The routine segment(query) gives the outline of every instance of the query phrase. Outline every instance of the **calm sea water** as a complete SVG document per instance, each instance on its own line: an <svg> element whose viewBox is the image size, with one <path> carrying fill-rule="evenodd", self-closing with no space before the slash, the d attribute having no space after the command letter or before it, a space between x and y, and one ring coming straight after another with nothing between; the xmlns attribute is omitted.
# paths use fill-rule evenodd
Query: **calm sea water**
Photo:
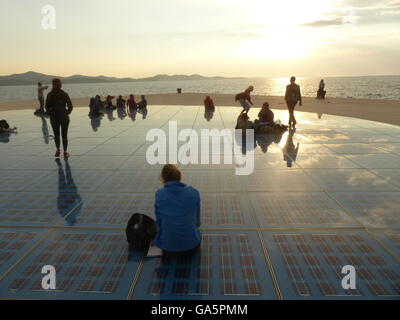
<svg viewBox="0 0 400 320"><path fill-rule="evenodd" d="M251 84L255 86L255 90L254 94L267 95L283 95L288 82L288 78L264 79L255 79L204 80L194 81L165 81L143 82L107 83L96 84L92 83L84 84L65 84L64 88L72 98L79 98L90 97L97 94L104 96L109 94L114 95L127 95L131 93L136 95L158 93L175 93L177 88L182 88L183 92L189 93L203 93L214 94L218 93L227 94L235 94L244 90L247 86ZM366 77L331 77L325 78L327 94L327 97L352 98L381 99L391 99L400 100L400 76L370 76ZM36 99L36 86L4 86L0 88L0 101L16 101ZM299 78L297 82L301 85L303 96L315 97L320 79L314 78Z"/></svg>

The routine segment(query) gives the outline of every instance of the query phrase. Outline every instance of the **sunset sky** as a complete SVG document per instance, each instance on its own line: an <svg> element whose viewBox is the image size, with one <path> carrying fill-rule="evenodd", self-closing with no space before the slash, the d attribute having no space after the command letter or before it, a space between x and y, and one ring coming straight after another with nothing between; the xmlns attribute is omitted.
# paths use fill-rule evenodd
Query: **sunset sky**
<svg viewBox="0 0 400 320"><path fill-rule="evenodd" d="M143 77L158 74L193 74L229 76L283 77L293 74L300 76L371 75L400 74L400 0L281 0L277 1L255 0L113 0L28 0L0 0L0 25L1 57L0 75L33 71L62 76L75 74L116 76L121 77ZM56 10L56 30L44 30L41 25L43 16L41 10L44 5L53 5Z"/></svg>

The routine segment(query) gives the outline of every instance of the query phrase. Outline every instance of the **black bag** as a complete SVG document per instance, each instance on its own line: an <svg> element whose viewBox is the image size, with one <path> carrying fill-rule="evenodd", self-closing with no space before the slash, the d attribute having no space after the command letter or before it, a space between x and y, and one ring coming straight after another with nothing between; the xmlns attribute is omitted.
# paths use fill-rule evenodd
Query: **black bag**
<svg viewBox="0 0 400 320"><path fill-rule="evenodd" d="M8 129L10 128L9 125L6 120L0 120L0 128L4 129Z"/></svg>
<svg viewBox="0 0 400 320"><path fill-rule="evenodd" d="M235 97L235 101L239 101L240 100L243 98L243 94L242 93L238 93Z"/></svg>
<svg viewBox="0 0 400 320"><path fill-rule="evenodd" d="M131 216L128 222L126 229L126 235L130 250L138 250L143 251L148 249L152 240L155 236L157 232L156 224L153 219L143 214L136 213Z"/></svg>

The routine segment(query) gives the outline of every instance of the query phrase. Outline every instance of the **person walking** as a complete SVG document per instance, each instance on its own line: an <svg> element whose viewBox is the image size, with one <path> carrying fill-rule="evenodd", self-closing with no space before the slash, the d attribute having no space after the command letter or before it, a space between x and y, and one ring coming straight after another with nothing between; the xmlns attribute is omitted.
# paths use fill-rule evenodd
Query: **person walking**
<svg viewBox="0 0 400 320"><path fill-rule="evenodd" d="M53 79L52 84L52 90L48 93L46 101L46 111L50 116L50 120L51 124L54 134L54 138L56 146L56 151L55 156L56 158L60 157L60 129L63 144L64 156L66 159L70 156L67 150L68 148L68 129L70 121L69 116L73 109L73 106L69 96L66 92L62 90L62 84L60 79Z"/></svg>
<svg viewBox="0 0 400 320"><path fill-rule="evenodd" d="M296 79L295 77L291 77L290 82L290 83L286 88L285 99L289 113L289 127L291 126L295 127L297 123L297 122L294 115L294 110L297 103L298 101L300 106L302 106L302 98L300 90L300 86L295 83Z"/></svg>

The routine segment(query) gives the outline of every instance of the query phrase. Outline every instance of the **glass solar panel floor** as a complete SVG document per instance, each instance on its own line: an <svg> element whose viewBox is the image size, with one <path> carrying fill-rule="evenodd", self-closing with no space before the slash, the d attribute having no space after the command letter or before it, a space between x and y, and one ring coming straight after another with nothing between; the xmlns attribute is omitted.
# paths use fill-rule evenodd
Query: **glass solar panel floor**
<svg viewBox="0 0 400 320"><path fill-rule="evenodd" d="M163 129L169 138L169 121L177 121L177 129L193 128L200 135L201 129L234 129L240 108L218 107L210 121L205 120L203 107L167 106L150 106L146 116L119 118L116 112L101 119L89 119L87 108L76 108L71 116L70 133L70 161L55 162L53 155L55 148L49 119L33 116L31 111L0 112L0 117L18 128L18 133L0 137L0 299L35 299L358 299L400 299L400 127L343 117L297 112L298 128L279 137L256 136L254 147L254 172L249 175L235 175L235 163L219 164L177 164L183 174L183 181L197 188L202 194L202 237L201 251L192 257L176 259L145 258L142 253L129 252L125 236L125 226L132 213L139 212L154 216L154 191L162 186L158 180L162 164L150 165L146 159L146 153L151 142L146 141L146 133L153 128ZM53 265L56 269L56 290L44 290L41 285L43 265ZM353 265L356 271L356 289L343 289L341 282L344 276L341 272L344 265ZM287 123L287 112L275 111L275 117ZM258 110L249 112L253 120Z"/></svg>

